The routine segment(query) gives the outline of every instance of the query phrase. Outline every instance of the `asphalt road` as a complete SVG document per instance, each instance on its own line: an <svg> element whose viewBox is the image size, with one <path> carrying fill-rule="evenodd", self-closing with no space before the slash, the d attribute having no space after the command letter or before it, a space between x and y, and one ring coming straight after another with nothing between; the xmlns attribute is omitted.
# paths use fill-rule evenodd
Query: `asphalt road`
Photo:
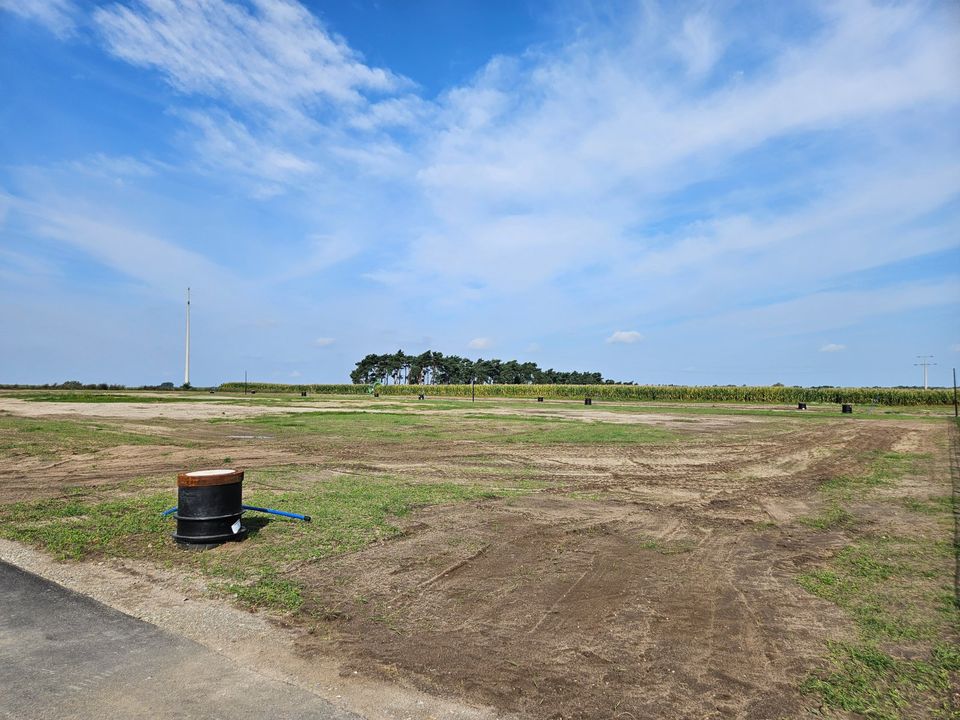
<svg viewBox="0 0 960 720"><path fill-rule="evenodd" d="M0 560L0 718L22 720L110 719L115 720L254 720L267 717L288 720L363 720L359 716L337 710L328 702L301 689L260 675L191 641L176 636L8 564Z"/></svg>

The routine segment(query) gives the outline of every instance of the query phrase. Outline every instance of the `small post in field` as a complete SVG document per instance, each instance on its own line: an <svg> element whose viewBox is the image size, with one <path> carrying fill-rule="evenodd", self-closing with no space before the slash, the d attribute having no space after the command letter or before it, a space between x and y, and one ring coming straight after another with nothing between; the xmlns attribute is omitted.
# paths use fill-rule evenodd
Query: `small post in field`
<svg viewBox="0 0 960 720"><path fill-rule="evenodd" d="M960 417L960 413L958 413L957 385L956 384L956 370L957 369L953 368L953 381L954 399L955 417Z"/></svg>

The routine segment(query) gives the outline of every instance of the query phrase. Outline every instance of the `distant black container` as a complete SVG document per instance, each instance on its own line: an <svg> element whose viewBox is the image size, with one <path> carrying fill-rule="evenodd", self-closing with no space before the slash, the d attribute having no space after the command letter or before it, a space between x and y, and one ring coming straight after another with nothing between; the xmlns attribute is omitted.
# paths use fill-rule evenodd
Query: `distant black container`
<svg viewBox="0 0 960 720"><path fill-rule="evenodd" d="M228 541L239 540L246 536L247 530L241 525L243 471L228 469L215 469L178 474L178 502L176 515L177 529L173 536L178 543L197 546L212 546Z"/></svg>
<svg viewBox="0 0 960 720"><path fill-rule="evenodd" d="M373 395L375 398L379 397L379 393L375 393L377 392L373 393Z"/></svg>
<svg viewBox="0 0 960 720"><path fill-rule="evenodd" d="M540 403L544 402L544 397L537 397L537 402L541 402Z"/></svg>
<svg viewBox="0 0 960 720"><path fill-rule="evenodd" d="M419 400L423 400L425 399L425 395L423 394L419 394L418 397Z"/></svg>
<svg viewBox="0 0 960 720"><path fill-rule="evenodd" d="M587 405L592 405L592 399L590 398L585 398L584 404Z"/></svg>
<svg viewBox="0 0 960 720"><path fill-rule="evenodd" d="M798 402L798 406L797 409L800 410L806 410L808 405L804 402Z"/></svg>
<svg viewBox="0 0 960 720"><path fill-rule="evenodd" d="M305 391L301 391L301 397L307 397L307 392Z"/></svg>
<svg viewBox="0 0 960 720"><path fill-rule="evenodd" d="M843 404L842 407L842 413L845 414L852 414L853 410L852 405L848 404Z"/></svg>

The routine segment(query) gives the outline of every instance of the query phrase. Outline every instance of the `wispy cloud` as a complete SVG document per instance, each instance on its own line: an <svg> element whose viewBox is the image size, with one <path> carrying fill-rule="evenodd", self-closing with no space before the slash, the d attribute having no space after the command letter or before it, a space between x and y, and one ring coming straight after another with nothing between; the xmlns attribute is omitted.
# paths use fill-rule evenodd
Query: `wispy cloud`
<svg viewBox="0 0 960 720"><path fill-rule="evenodd" d="M199 161L216 173L229 172L246 179L254 196L263 199L274 196L282 192L291 184L317 171L316 163L276 144L265 134L254 135L246 125L224 112L216 113L192 111L182 113L199 132L194 144Z"/></svg>
<svg viewBox="0 0 960 720"><path fill-rule="evenodd" d="M468 348L473 349L481 350L489 348L492 344L491 339L486 337L478 337L469 341Z"/></svg>
<svg viewBox="0 0 960 720"><path fill-rule="evenodd" d="M82 174L96 176L112 180L116 182L131 179L152 177L157 174L159 167L158 163L144 160L129 156L113 156L102 153L96 153L90 156L70 162L70 168Z"/></svg>
<svg viewBox="0 0 960 720"><path fill-rule="evenodd" d="M323 348L329 347L335 344L336 341L335 338L327 337L319 337L314 340L314 344L316 347Z"/></svg>
<svg viewBox="0 0 960 720"><path fill-rule="evenodd" d="M35 236L58 241L79 250L126 277L138 281L155 292L179 297L183 287L202 281L209 286L219 287L223 296L233 295L239 288L235 278L213 261L194 251L183 248L167 240L103 217L91 214L88 209L80 207L70 209L63 203L26 201L8 196L12 209Z"/></svg>
<svg viewBox="0 0 960 720"><path fill-rule="evenodd" d="M59 37L67 37L74 32L80 11L74 0L0 0L0 11L7 11L44 26Z"/></svg>
<svg viewBox="0 0 960 720"><path fill-rule="evenodd" d="M300 109L317 102L353 105L363 102L366 93L390 92L408 83L386 69L369 67L344 40L329 32L318 18L297 2L282 0L263 0L250 7L222 0L195 2L191 0L140 0L131 6L116 4L95 10L94 18L112 54L135 65L153 68L164 74L171 84L183 92L217 96L231 103L285 110Z"/></svg>
<svg viewBox="0 0 960 720"><path fill-rule="evenodd" d="M698 77L707 73L714 65L720 55L721 49L712 20L703 12L686 17L683 21L681 31L674 41L673 46L684 63L689 74Z"/></svg>
<svg viewBox="0 0 960 720"><path fill-rule="evenodd" d="M634 331L625 331L617 330L610 335L606 340L606 343L617 344L631 344L636 343L644 339L644 337L640 332Z"/></svg>
<svg viewBox="0 0 960 720"><path fill-rule="evenodd" d="M827 353L833 353L842 351L846 349L846 345L833 343L829 343L822 346L819 351Z"/></svg>

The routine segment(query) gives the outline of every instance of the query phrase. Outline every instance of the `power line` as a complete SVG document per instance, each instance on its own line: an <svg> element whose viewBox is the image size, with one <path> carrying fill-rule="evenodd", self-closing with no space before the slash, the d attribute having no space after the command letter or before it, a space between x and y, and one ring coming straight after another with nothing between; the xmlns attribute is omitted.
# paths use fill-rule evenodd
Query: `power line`
<svg viewBox="0 0 960 720"><path fill-rule="evenodd" d="M935 356L929 355L922 355L916 357L922 361L913 365L923 367L923 379L924 389L928 390L928 374L927 370L929 366L933 366L937 365L928 361Z"/></svg>

